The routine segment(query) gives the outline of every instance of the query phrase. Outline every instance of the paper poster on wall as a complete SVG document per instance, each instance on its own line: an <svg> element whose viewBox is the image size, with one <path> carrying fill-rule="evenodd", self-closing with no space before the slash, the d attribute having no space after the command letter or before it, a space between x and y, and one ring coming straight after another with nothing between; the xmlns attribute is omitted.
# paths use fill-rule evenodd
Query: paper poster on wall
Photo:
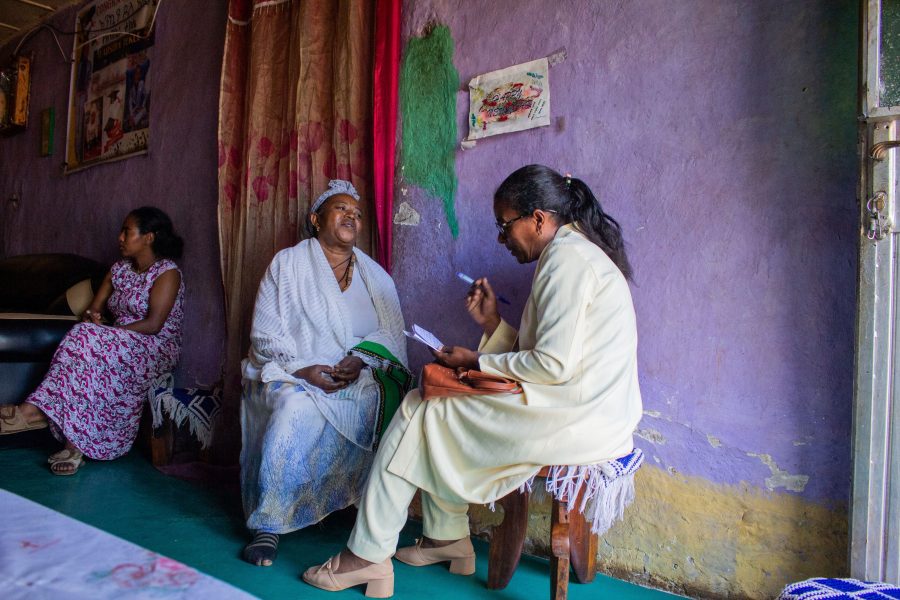
<svg viewBox="0 0 900 600"><path fill-rule="evenodd" d="M494 135L550 125L550 106L549 67L547 57L480 75L469 81L470 100L469 121L469 141Z"/></svg>
<svg viewBox="0 0 900 600"><path fill-rule="evenodd" d="M146 153L149 139L151 92L153 77L152 47L154 42L153 27L160 0L96 0L86 3L76 17L67 132L66 172L133 155Z"/></svg>

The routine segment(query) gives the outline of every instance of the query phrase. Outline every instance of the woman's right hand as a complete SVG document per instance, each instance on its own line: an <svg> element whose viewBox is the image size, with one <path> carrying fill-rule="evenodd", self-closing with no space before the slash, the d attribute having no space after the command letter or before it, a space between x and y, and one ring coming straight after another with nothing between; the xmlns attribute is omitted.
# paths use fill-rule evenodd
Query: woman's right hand
<svg viewBox="0 0 900 600"><path fill-rule="evenodd" d="M82 321L86 322L90 322L96 325L101 325L101 314L97 311L86 309L82 316Z"/></svg>
<svg viewBox="0 0 900 600"><path fill-rule="evenodd" d="M479 278L472 285L466 297L466 308L472 318L483 330L489 338L499 325L501 320L497 306L497 300L487 278Z"/></svg>
<svg viewBox="0 0 900 600"><path fill-rule="evenodd" d="M102 325L102 313L104 308L113 291L111 272L107 272L98 290L89 306L82 315L82 321L92 323L98 325Z"/></svg>
<svg viewBox="0 0 900 600"><path fill-rule="evenodd" d="M297 370L293 376L304 380L328 393L334 392L344 388L349 384L345 381L337 381L325 376L331 374L333 370L332 366L322 365L312 365Z"/></svg>

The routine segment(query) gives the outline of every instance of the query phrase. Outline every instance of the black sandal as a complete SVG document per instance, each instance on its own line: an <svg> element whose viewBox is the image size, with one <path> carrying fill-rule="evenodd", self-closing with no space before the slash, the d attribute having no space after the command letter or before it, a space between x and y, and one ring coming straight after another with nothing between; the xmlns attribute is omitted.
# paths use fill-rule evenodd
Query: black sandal
<svg viewBox="0 0 900 600"><path fill-rule="evenodd" d="M258 566L270 566L274 561L277 556L279 537L277 534L267 532L257 531L249 544L244 548L242 556L245 561Z"/></svg>

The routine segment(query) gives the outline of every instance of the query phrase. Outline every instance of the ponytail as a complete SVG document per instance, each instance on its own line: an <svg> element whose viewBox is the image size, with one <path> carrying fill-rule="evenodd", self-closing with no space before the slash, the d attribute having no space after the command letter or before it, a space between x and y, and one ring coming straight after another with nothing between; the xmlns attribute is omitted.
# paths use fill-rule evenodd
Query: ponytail
<svg viewBox="0 0 900 600"><path fill-rule="evenodd" d="M554 213L566 224L570 223L593 243L602 249L627 279L631 280L633 272L626 253L620 225L615 219L603 211L601 204L587 185L581 180L568 175L564 176L552 169L542 165L528 165L517 170L507 177L494 194L494 200L506 202L521 215L527 215L538 209Z"/></svg>
<svg viewBox="0 0 900 600"><path fill-rule="evenodd" d="M632 269L626 253L620 225L613 217L603 211L602 207L588 186L581 179L567 177L566 182L571 200L568 221L574 223L575 228L586 236L591 241L602 249L616 265L627 279L632 279Z"/></svg>

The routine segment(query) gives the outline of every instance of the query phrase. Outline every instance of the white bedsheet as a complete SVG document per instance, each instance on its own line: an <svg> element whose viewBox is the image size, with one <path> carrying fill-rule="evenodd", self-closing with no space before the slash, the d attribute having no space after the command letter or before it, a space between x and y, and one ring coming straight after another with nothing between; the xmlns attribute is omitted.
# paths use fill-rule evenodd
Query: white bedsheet
<svg viewBox="0 0 900 600"><path fill-rule="evenodd" d="M113 599L192 599L241 600L255 598L249 594L176 561L160 555L9 492L0 489L0 514L4 515L0 533L0 592L4 600Z"/></svg>

